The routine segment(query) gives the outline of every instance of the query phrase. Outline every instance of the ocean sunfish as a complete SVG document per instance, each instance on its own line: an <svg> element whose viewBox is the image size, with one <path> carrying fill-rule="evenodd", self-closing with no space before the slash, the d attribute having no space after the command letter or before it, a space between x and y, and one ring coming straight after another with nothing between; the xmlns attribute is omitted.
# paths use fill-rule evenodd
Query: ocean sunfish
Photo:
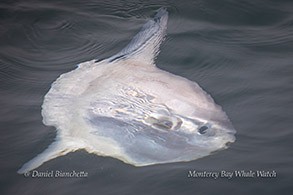
<svg viewBox="0 0 293 195"><path fill-rule="evenodd" d="M82 149L101 156L109 156L135 166L141 166L194 160L208 155L215 151L227 148L227 144L235 141L235 130L224 112L202 88L196 83L159 69L154 65L154 60L158 53L160 45L165 36L168 17L168 12L164 9L160 9L154 18L146 23L141 30L124 49L117 54L107 59L99 61L93 60L79 64L78 68L70 72L61 75L53 84L49 91L45 96L42 108L43 124L50 126L56 126L57 134L55 141L43 152L22 166L17 172L21 174L37 168L47 161L74 151Z"/></svg>

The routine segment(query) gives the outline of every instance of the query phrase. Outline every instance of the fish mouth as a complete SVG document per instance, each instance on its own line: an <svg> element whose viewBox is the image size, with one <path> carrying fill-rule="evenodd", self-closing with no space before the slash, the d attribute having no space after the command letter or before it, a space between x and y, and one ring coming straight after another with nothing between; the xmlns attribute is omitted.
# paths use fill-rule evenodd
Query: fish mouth
<svg viewBox="0 0 293 195"><path fill-rule="evenodd" d="M227 140L226 145L227 146L229 146L236 141L236 139L235 135L236 131L234 130L231 132L226 132L225 136Z"/></svg>
<svg viewBox="0 0 293 195"><path fill-rule="evenodd" d="M225 147L228 148L232 145L230 144L233 144L234 143L236 139L234 137L234 141L229 141L225 143Z"/></svg>

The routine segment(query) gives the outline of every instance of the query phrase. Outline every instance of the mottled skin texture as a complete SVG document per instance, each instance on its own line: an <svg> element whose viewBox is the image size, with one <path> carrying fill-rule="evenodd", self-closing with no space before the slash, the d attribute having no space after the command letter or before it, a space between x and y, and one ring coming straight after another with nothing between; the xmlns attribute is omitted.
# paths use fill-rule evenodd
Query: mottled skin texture
<svg viewBox="0 0 293 195"><path fill-rule="evenodd" d="M168 15L166 10L160 9L154 20L150 20L125 48L120 52L112 57L98 62L94 60L80 64L77 69L61 75L54 83L44 99L42 107L43 124L50 126L55 126L57 130L56 140L43 152L30 161L24 164L18 173L25 173L38 167L45 162L73 151L81 149L100 155L113 157L135 166L143 166L155 164L194 160L208 155L212 152L226 148L226 144L235 140L234 135L235 131L226 115L207 93L202 90L196 83L159 69L153 64L166 30Z"/></svg>

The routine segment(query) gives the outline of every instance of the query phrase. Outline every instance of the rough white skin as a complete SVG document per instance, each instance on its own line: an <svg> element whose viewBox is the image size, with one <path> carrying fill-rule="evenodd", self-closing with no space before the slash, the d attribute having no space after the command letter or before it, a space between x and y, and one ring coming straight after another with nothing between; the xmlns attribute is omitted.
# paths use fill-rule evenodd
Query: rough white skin
<svg viewBox="0 0 293 195"><path fill-rule="evenodd" d="M45 162L57 157L79 149L84 149L90 153L105 156L110 156L136 166L143 166L164 163L194 160L210 154L211 152L226 148L226 143L235 141L234 130L226 115L219 106L214 103L213 99L194 82L158 69L154 64L154 58L158 53L160 44L165 34L167 24L168 14L166 10L161 9L154 20L149 21L127 47L111 58L95 63L95 60L80 64L77 69L62 75L56 80L45 97L42 107L43 124L57 127L57 138L46 150L24 165L17 173L23 173L33 170ZM204 125L208 127L207 133L202 134L197 130Z"/></svg>

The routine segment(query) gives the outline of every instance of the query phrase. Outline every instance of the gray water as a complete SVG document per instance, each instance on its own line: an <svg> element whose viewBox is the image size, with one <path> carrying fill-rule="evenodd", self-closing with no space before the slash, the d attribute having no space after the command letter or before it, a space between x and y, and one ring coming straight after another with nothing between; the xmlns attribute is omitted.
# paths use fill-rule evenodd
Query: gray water
<svg viewBox="0 0 293 195"><path fill-rule="evenodd" d="M2 1L0 3L0 134L0 194L190 194L293 194L293 162L293 131L292 126L293 86L293 2L288 0L260 0L252 1L236 0L156 1L70 1L42 0ZM148 19L152 18L160 7L166 7L169 13L168 34L156 62L159 68L196 82L205 89L226 112L237 131L236 140L228 149L195 161L150 166L138 168L109 157L102 157L82 151L77 151L50 161L39 167L37 171L83 171L89 174L84 178L46 178L18 175L17 171L23 164L43 151L56 137L56 128L42 125L41 108L43 98L59 75L75 69L76 64L96 58L102 59L113 55L126 45ZM229 179L222 177L216 179L209 177L188 177L190 170L200 172L243 171L276 171L276 176L270 178L256 177L233 177Z"/></svg>

